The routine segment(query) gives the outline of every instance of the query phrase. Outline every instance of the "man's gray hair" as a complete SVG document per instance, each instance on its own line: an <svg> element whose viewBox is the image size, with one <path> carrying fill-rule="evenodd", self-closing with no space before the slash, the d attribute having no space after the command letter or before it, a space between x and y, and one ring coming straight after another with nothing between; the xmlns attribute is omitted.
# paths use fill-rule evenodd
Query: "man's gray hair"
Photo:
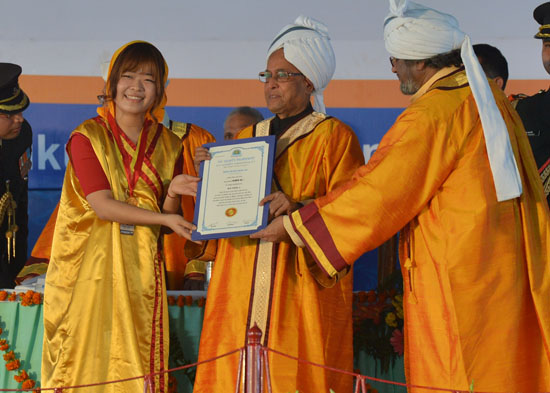
<svg viewBox="0 0 550 393"><path fill-rule="evenodd" d="M226 119L234 115L235 115L239 114L250 118L254 120L255 123L262 121L264 118L261 112L254 108L247 106L241 106L234 109L230 112L226 118Z"/></svg>

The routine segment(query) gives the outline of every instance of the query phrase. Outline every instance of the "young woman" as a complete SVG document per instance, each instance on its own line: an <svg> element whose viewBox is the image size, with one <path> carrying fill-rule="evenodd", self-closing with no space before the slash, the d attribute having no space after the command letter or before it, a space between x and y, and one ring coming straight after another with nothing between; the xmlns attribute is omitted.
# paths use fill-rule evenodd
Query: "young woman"
<svg viewBox="0 0 550 393"><path fill-rule="evenodd" d="M65 176L46 281L44 305L44 339L41 387L60 387L124 379L168 369L168 316L166 303L162 249L160 241L161 227L165 227L188 239L193 226L179 215L180 195L196 195L196 178L181 174L181 141L160 123L166 98L164 88L167 78L168 70L161 53L150 43L136 41L125 45L114 54L110 64L105 103L98 111L99 116L84 122L72 134L66 148L70 158ZM136 392L143 388L143 379L95 387L94 392ZM153 380L154 390L162 392L167 389L166 378L157 376Z"/></svg>

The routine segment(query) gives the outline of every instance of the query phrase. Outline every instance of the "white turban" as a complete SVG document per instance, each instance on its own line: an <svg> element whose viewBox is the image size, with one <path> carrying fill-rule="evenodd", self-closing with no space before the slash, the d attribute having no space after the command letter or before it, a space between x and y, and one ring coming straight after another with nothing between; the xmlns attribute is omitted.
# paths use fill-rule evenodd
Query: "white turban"
<svg viewBox="0 0 550 393"><path fill-rule="evenodd" d="M483 128L487 151L496 191L498 201L502 201L515 198L521 195L522 191L521 180L511 145L506 125L498 108L484 72L473 50L469 37L459 29L457 20L452 16L407 0L390 0L390 13L384 21L384 36L386 49L394 57L399 59L422 60L460 48L461 56L471 90L475 99Z"/></svg>
<svg viewBox="0 0 550 393"><path fill-rule="evenodd" d="M335 57L333 49L331 45L327 27L322 23L306 16L299 16L293 23L284 27L277 35L268 49L267 58L276 50L283 48L285 59L299 69L314 85L314 109L318 112L325 113L325 107L323 97L324 90L330 81L335 71Z"/></svg>

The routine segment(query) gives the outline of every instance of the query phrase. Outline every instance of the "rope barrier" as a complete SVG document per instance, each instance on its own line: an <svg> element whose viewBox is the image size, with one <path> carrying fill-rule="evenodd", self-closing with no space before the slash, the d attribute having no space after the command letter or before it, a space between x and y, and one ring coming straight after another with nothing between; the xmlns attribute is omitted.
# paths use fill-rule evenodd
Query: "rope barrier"
<svg viewBox="0 0 550 393"><path fill-rule="evenodd" d="M359 393L359 387L361 387L361 393L367 393L367 387L366 389L365 378L362 376L360 376L356 378L356 384L355 388L354 393Z"/></svg>
<svg viewBox="0 0 550 393"><path fill-rule="evenodd" d="M240 349L240 353L238 367L237 376L236 380L235 393L239 393L240 382L241 378L242 370L244 366L244 360L245 354L244 356L245 351L244 347Z"/></svg>
<svg viewBox="0 0 550 393"><path fill-rule="evenodd" d="M496 393L483 391L463 390L434 387L396 382L368 376L355 373L320 364L292 356L265 346L261 346L265 363L266 371L268 368L267 351L276 354L298 362L321 368L339 373L352 376L356 378L355 388L354 392L359 393L359 387L361 393L367 393L365 380L409 388L413 388L455 393ZM207 363L229 356L240 351L240 364L246 347L242 347L221 355L191 364L149 374L134 377L111 381L89 384L50 388L11 389L0 389L0 392L14 392L53 391L53 393L63 393L63 389L74 389L104 385L129 381L139 379L144 379L144 393L148 392L153 393L152 388L152 380L154 376L181 370ZM270 375L268 371L267 376L268 387L271 387ZM525 393L550 393L550 392L522 392ZM515 392L500 392L503 393L517 393Z"/></svg>
<svg viewBox="0 0 550 393"><path fill-rule="evenodd" d="M272 387L270 374L269 365L269 360L267 354L268 354L266 350L262 348L262 356L264 360L264 361L266 376L268 391L268 393L272 393Z"/></svg>
<svg viewBox="0 0 550 393"><path fill-rule="evenodd" d="M147 392L155 393L153 392L152 383L152 379L150 375L146 375L144 378L144 393L149 393Z"/></svg>
<svg viewBox="0 0 550 393"><path fill-rule="evenodd" d="M181 370L197 366L201 364L212 362L231 355L244 349L244 347L231 351L213 358L190 364L162 371L139 376L116 380L95 383L70 386L56 387L36 388L36 387L28 389L0 389L0 392L15 392L52 391L55 393L63 393L63 390L68 389L75 389L105 385L116 383L125 382L133 380L142 379L151 381L154 376L172 372ZM145 384L144 393L147 392Z"/></svg>
<svg viewBox="0 0 550 393"><path fill-rule="evenodd" d="M307 364L325 369L343 374L350 375L360 379L366 379L373 381L409 388L413 388L456 393L498 393L496 392L491 392L467 390L452 389L410 384L386 380L378 378L366 376L359 374L316 363L298 358L270 348L268 347L264 347L265 350L302 363ZM550 393L550 392L521 392L524 393ZM518 393L516 392L499 392L502 393Z"/></svg>

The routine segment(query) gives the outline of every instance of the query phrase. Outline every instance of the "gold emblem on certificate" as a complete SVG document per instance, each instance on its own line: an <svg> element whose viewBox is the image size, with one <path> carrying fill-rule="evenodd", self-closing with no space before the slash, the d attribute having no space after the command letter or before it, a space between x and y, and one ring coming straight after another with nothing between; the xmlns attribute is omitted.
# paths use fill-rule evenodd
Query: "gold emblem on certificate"
<svg viewBox="0 0 550 393"><path fill-rule="evenodd" d="M233 207L230 208L229 208L225 211L225 215L228 217L232 217L233 216L237 213L237 209Z"/></svg>

